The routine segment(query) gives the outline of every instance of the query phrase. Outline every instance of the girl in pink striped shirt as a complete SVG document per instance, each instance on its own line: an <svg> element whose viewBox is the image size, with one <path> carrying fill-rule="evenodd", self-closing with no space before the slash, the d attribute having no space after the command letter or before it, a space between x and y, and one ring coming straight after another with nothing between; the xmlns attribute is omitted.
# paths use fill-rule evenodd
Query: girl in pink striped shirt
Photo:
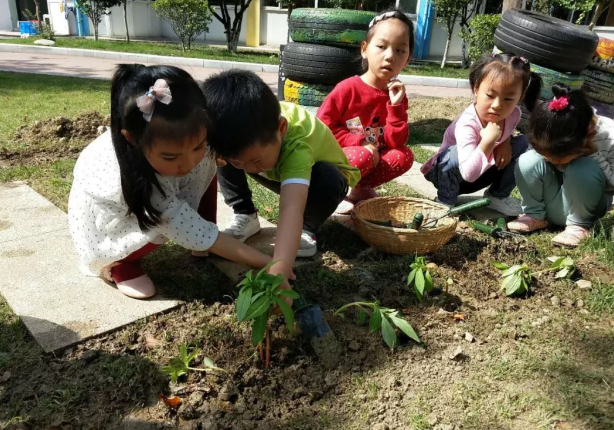
<svg viewBox="0 0 614 430"><path fill-rule="evenodd" d="M498 54L484 57L472 65L469 80L474 92L474 101L446 130L442 144L437 154L424 164L421 171L438 189L438 201L450 207L454 206L459 195L472 193L489 186L484 195L491 199L491 208L509 216L517 216L520 212L520 201L509 196L515 187L514 170L518 157L528 149L528 142L525 136L514 136L515 128L520 120L521 112L518 105L523 99L528 109L532 111L538 99L541 88L541 78L530 70L530 64L525 58L507 54Z"/></svg>

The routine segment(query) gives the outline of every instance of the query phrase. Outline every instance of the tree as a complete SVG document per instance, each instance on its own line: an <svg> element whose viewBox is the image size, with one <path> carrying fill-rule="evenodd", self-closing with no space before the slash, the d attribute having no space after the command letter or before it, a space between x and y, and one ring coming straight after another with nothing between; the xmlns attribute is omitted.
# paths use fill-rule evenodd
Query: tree
<svg viewBox="0 0 614 430"><path fill-rule="evenodd" d="M94 30L95 40L98 41L98 26L102 20L102 17L110 13L109 9L120 4L120 0L79 0L79 6L92 22L94 26Z"/></svg>
<svg viewBox="0 0 614 430"><path fill-rule="evenodd" d="M444 25L447 35L446 44L442 61L441 68L444 68L446 62L450 44L456 22L463 9L468 7L466 6L473 0L431 0L432 3L436 11L436 21Z"/></svg>
<svg viewBox="0 0 614 430"><path fill-rule="evenodd" d="M503 11L504 12L509 9L520 9L522 6L522 0L503 0L502 12Z"/></svg>
<svg viewBox="0 0 614 430"><path fill-rule="evenodd" d="M174 31L181 41L183 51L191 49L191 42L201 34L209 30L208 26L212 19L212 9L206 0L156 0L151 6L159 16L170 24Z"/></svg>
<svg viewBox="0 0 614 430"><path fill-rule="evenodd" d="M481 9L482 4L482 0L474 0L473 2L467 3L461 7L460 20L459 24L461 29L460 34L462 42L462 67L468 67L469 65L470 54L467 51L467 46L468 40L462 35L464 34L472 32L470 21L473 16L477 14L477 11ZM493 32L494 35L494 29Z"/></svg>
<svg viewBox="0 0 614 430"><path fill-rule="evenodd" d="M613 4L613 0L554 0L553 3L571 11L580 11L580 15L576 21L577 24L581 24L590 13L594 10L588 29L592 31L601 15Z"/></svg>
<svg viewBox="0 0 614 430"><path fill-rule="evenodd" d="M218 21L224 26L224 31L227 41L227 49L236 54L244 14L253 0L234 0L233 4L234 6L234 19L231 18L228 8L229 2L226 0L220 0L219 6L221 15L214 10L213 9L213 14Z"/></svg>
<svg viewBox="0 0 614 430"><path fill-rule="evenodd" d="M39 32L42 32L42 23L43 23L41 11L40 6L40 0L34 0L36 18L38 22Z"/></svg>
<svg viewBox="0 0 614 430"><path fill-rule="evenodd" d="M122 4L124 22L125 26L125 39L128 44L130 41L129 30L128 26L127 13L127 6L128 0L120 0Z"/></svg>
<svg viewBox="0 0 614 430"><path fill-rule="evenodd" d="M472 63L484 55L492 52L494 45L494 33L498 25L501 15L487 14L478 14L471 22L468 29L462 28L459 36L469 45L468 54L469 59Z"/></svg>

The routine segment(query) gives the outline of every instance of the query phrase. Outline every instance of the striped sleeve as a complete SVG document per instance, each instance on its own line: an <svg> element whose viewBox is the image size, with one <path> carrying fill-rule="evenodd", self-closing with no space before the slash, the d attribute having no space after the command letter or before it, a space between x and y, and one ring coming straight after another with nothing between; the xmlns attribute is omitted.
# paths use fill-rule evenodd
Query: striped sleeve
<svg viewBox="0 0 614 430"><path fill-rule="evenodd" d="M598 150L596 153L591 155L591 158L595 159L599 165L609 183L614 187L614 121L608 118L598 117L597 128L597 133L593 141Z"/></svg>

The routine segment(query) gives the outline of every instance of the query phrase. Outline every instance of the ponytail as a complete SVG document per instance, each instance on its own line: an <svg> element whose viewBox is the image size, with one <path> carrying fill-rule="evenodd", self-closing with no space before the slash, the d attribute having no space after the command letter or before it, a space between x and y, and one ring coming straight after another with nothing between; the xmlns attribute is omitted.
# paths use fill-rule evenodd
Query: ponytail
<svg viewBox="0 0 614 430"><path fill-rule="evenodd" d="M542 86L542 80L539 74L531 72L529 83L525 91L524 98L524 103L530 113L534 110L537 103L540 97L541 90Z"/></svg>

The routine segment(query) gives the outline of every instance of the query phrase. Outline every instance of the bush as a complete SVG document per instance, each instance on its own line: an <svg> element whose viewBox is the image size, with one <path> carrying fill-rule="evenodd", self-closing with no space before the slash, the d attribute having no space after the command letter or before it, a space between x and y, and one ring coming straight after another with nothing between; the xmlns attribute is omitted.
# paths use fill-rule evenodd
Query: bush
<svg viewBox="0 0 614 430"><path fill-rule="evenodd" d="M152 3L152 7L156 13L170 24L174 31L181 41L183 50L191 48L191 42L201 34L208 31L208 26L212 19L212 9L206 0L157 0Z"/></svg>
<svg viewBox="0 0 614 430"><path fill-rule="evenodd" d="M55 40L55 34L53 28L51 24L46 22L43 22L43 23L40 30L40 34L41 38L51 40Z"/></svg>
<svg viewBox="0 0 614 430"><path fill-rule="evenodd" d="M463 27L459 35L465 42L468 46L468 52L469 58L472 63L484 55L491 53L494 47L494 33L499 23L501 15L478 14L470 21L469 30Z"/></svg>

